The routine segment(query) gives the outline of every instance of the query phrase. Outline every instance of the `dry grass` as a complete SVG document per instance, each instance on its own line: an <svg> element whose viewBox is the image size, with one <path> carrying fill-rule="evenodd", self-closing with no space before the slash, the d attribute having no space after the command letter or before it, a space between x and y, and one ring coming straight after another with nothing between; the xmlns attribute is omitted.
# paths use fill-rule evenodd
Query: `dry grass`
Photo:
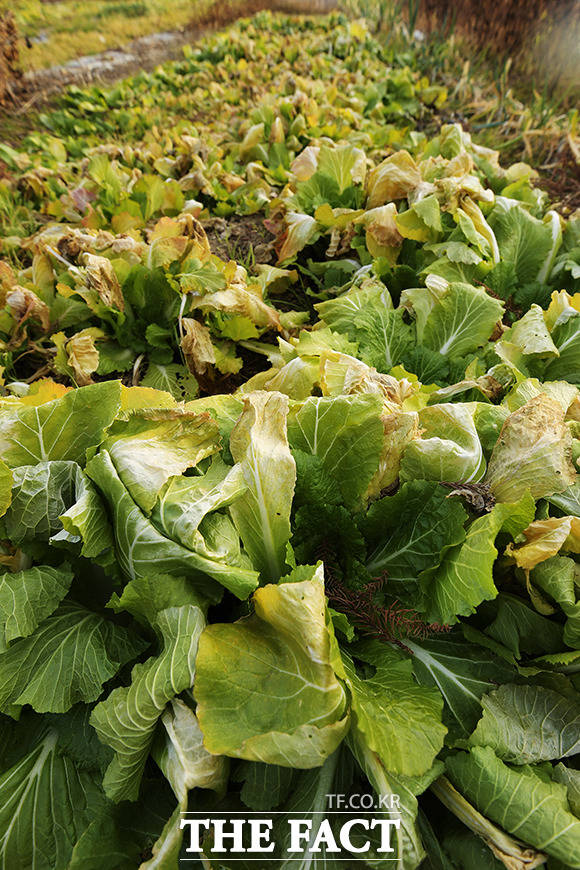
<svg viewBox="0 0 580 870"><path fill-rule="evenodd" d="M25 71L63 64L80 56L120 47L134 39L154 33L184 28L197 17L202 17L212 4L212 0L144 0L62 0L49 3L38 0L15 0L13 7L18 28L21 37L19 44L22 66Z"/></svg>
<svg viewBox="0 0 580 870"><path fill-rule="evenodd" d="M229 0L220 3L213 0L138 0L58 0L49 3L39 0L14 0L15 17L20 36L19 45L22 68L27 71L63 64L80 56L121 47L137 38L160 32L195 28L226 23L243 14L249 15L266 8L289 12L308 13L327 10L335 5L333 0Z"/></svg>
<svg viewBox="0 0 580 870"><path fill-rule="evenodd" d="M17 32L14 17L11 12L0 13L0 106L5 104L12 98L12 86L19 73L18 62L19 58Z"/></svg>
<svg viewBox="0 0 580 870"><path fill-rule="evenodd" d="M511 58L521 74L542 75L547 77L552 86L559 84L566 86L578 84L578 66L580 62L580 0L496 0L489 9L490 14L482 14L481 0L464 0L460 3L449 0L420 0L418 26L447 35L454 32L467 39L476 49L500 58Z"/></svg>

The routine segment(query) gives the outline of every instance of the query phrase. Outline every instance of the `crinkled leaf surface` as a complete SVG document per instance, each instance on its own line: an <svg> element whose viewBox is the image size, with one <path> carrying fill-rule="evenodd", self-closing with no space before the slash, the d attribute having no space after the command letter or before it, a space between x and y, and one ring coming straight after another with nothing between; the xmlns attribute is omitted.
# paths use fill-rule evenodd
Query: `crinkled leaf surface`
<svg viewBox="0 0 580 870"><path fill-rule="evenodd" d="M580 711L577 697L569 698L541 686L506 684L482 698L483 716L470 739L470 746L490 746L497 756L505 761L519 765L557 759L577 754L580 750Z"/></svg>
<svg viewBox="0 0 580 870"><path fill-rule="evenodd" d="M12 502L5 519L6 529L11 540L18 544L35 540L47 540L62 529L61 516L75 500L76 487L80 468L76 462L64 461L49 461L17 467L13 472Z"/></svg>
<svg viewBox="0 0 580 870"><path fill-rule="evenodd" d="M192 476L180 476L172 478L162 490L152 516L153 523L169 537L192 549L195 545L196 533L204 517L210 512L230 504L240 497L248 488L241 465L228 466L219 457L215 457L209 469L203 474Z"/></svg>
<svg viewBox="0 0 580 870"><path fill-rule="evenodd" d="M410 442L402 454L400 475L403 481L418 479L466 483L479 481L484 475L486 466L485 459L471 410L465 405L443 404L425 408L419 413L419 422L421 437Z"/></svg>
<svg viewBox="0 0 580 870"><path fill-rule="evenodd" d="M169 408L156 410L147 409L133 413L125 420L118 420L110 428L102 445L109 453L121 480L134 500L144 512L149 513L155 504L160 490L169 479L178 475L219 449L218 424L207 415L196 415L192 412Z"/></svg>
<svg viewBox="0 0 580 870"><path fill-rule="evenodd" d="M575 481L576 475L571 459L571 436L564 422L564 411L559 403L545 394L540 394L512 413L505 423L490 459L485 480L499 501L516 501L528 489L536 499L564 491Z"/></svg>

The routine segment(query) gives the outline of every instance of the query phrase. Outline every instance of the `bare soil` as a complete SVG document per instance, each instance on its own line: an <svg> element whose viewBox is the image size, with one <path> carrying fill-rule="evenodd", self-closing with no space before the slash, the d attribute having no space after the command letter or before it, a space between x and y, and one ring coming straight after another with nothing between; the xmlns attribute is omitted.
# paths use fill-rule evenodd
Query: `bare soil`
<svg viewBox="0 0 580 870"><path fill-rule="evenodd" d="M261 212L256 214L243 216L233 215L227 218L211 218L203 222L204 227L212 253L225 260L234 259L242 263L251 263L271 264L277 261L273 243L273 237L264 225L264 216Z"/></svg>

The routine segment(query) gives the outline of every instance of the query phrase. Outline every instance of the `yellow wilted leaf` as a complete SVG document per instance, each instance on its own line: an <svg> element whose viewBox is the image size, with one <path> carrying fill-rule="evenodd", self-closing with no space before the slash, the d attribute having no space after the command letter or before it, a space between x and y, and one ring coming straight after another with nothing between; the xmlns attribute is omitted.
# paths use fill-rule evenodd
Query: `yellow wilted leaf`
<svg viewBox="0 0 580 870"><path fill-rule="evenodd" d="M518 566L528 571L532 570L536 565L557 554L561 550L580 554L580 518L575 516L566 516L533 522L523 532L527 542L521 545L511 544L506 548L506 554L514 558Z"/></svg>
<svg viewBox="0 0 580 870"><path fill-rule="evenodd" d="M189 369L192 373L203 374L207 371L209 365L215 364L216 358L209 331L203 324L192 318L183 318L181 323L184 333L181 342L181 346Z"/></svg>

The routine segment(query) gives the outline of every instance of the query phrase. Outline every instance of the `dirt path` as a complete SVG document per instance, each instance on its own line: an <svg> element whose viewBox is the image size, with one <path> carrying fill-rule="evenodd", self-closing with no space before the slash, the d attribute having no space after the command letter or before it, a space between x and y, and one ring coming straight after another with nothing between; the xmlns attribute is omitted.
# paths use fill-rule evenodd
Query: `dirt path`
<svg viewBox="0 0 580 870"><path fill-rule="evenodd" d="M157 33L138 38L118 48L77 58L62 66L55 66L25 73L16 90L16 97L21 106L16 110L19 114L44 102L51 96L70 85L86 85L92 83L109 83L128 76L141 70L150 70L161 63L182 57L182 47L199 39L207 33L228 25L237 19L264 9L292 14L326 14L336 7L337 0L253 0L249 0L242 8L219 5L206 20L180 30Z"/></svg>

